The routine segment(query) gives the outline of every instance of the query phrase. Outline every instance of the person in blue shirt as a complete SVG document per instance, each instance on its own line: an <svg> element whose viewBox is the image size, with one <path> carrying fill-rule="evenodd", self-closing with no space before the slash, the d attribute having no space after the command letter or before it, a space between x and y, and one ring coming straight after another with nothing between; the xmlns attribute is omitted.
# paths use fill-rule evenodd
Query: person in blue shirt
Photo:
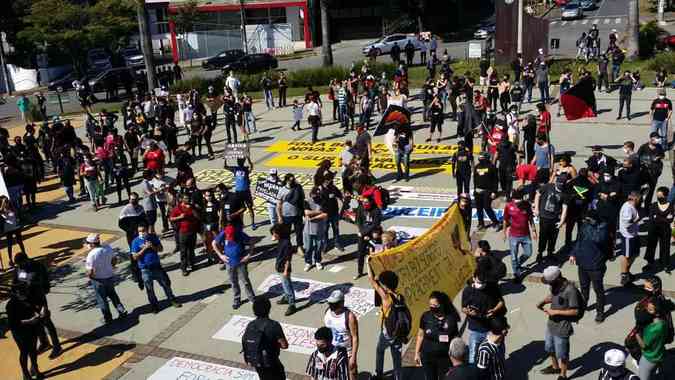
<svg viewBox="0 0 675 380"><path fill-rule="evenodd" d="M250 181L249 177L250 173L253 169L253 164L250 157L237 159L237 166L227 166L227 162L225 162L225 168L231 171L234 176L234 190L235 194L247 207L251 216L251 227L254 231L256 229L255 218L253 207L253 200L250 188ZM245 165L248 160L248 167Z"/></svg>
<svg viewBox="0 0 675 380"><path fill-rule="evenodd" d="M247 263L253 255L254 250L254 246L249 236L242 231L231 224L227 224L221 232L217 236L212 244L213 249L223 262L227 263L227 269L233 292L233 309L238 309L241 305L241 291L239 283L239 278L241 278L244 284L244 288L247 294L248 299L252 304L255 296L247 269ZM248 245L248 252L246 252L246 245Z"/></svg>
<svg viewBox="0 0 675 380"><path fill-rule="evenodd" d="M163 249L162 245L157 235L148 233L146 224L142 224L137 227L138 235L132 242L131 247L131 252L134 258L137 262L141 272L141 277L144 283L150 305L154 313L158 313L160 310L159 304L154 291L154 281L157 281L163 289L167 298L175 308L179 308L183 305L178 301L172 291L170 279L161 265L159 254Z"/></svg>

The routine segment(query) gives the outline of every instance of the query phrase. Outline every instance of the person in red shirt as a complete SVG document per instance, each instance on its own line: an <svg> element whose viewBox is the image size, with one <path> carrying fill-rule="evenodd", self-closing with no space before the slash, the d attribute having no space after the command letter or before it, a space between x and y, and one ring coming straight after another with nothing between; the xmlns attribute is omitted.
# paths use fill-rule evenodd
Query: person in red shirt
<svg viewBox="0 0 675 380"><path fill-rule="evenodd" d="M181 268L183 276L187 276L193 270L194 254L196 243L196 239L200 226L198 211L191 205L189 195L183 195L180 202L171 212L169 220L176 224L180 254Z"/></svg>
<svg viewBox="0 0 675 380"><path fill-rule="evenodd" d="M505 129L505 125L497 123L490 134L488 141L488 148L490 155L494 158L497 152L497 148L502 141L507 138L507 134Z"/></svg>
<svg viewBox="0 0 675 380"><path fill-rule="evenodd" d="M160 172L164 169L165 163L165 156L161 148L154 142L152 142L143 157L144 164L146 169L152 170L155 172Z"/></svg>
<svg viewBox="0 0 675 380"><path fill-rule="evenodd" d="M522 265L532 254L532 239L537 240L536 231L534 224L532 208L530 202L523 200L523 190L519 188L513 191L511 201L507 203L504 209L503 222L504 240L509 240L510 251L512 267L515 282L521 282L523 277ZM523 255L519 258L518 251L521 245L523 249Z"/></svg>
<svg viewBox="0 0 675 380"><path fill-rule="evenodd" d="M543 134L549 136L551 128L551 114L546 108L544 103L537 104L538 116L538 127L537 134Z"/></svg>
<svg viewBox="0 0 675 380"><path fill-rule="evenodd" d="M365 174L358 177L355 185L359 194L361 198L366 198L373 201L377 207L383 210L385 207L381 192L378 186L372 185L370 178L368 175Z"/></svg>

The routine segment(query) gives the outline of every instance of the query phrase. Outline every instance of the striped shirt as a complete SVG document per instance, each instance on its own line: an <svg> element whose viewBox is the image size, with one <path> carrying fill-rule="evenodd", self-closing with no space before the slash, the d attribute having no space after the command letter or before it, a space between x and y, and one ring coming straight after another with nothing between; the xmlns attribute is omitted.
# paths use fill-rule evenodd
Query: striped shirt
<svg viewBox="0 0 675 380"><path fill-rule="evenodd" d="M342 87L341 86L337 92L337 96L338 104L341 106L346 106L347 104L347 91Z"/></svg>
<svg viewBox="0 0 675 380"><path fill-rule="evenodd" d="M488 338L479 345L478 352L477 367L482 371L484 380L500 380L505 379L505 366L504 359L499 352L499 346L496 345L490 342Z"/></svg>
<svg viewBox="0 0 675 380"><path fill-rule="evenodd" d="M312 353L309 359L306 370L306 374L310 376L314 380L349 380L348 354L345 348L341 347L334 347L332 353L327 356L317 350Z"/></svg>

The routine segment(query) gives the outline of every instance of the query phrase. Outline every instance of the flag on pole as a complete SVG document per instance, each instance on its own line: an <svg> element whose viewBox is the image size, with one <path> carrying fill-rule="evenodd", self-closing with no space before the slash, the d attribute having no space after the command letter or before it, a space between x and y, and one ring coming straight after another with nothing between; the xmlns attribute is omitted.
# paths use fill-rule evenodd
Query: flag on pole
<svg viewBox="0 0 675 380"><path fill-rule="evenodd" d="M562 94L560 101L563 108L567 120L575 120L587 117L595 117L596 100L595 98L593 84L591 80L584 79L580 81L574 86Z"/></svg>

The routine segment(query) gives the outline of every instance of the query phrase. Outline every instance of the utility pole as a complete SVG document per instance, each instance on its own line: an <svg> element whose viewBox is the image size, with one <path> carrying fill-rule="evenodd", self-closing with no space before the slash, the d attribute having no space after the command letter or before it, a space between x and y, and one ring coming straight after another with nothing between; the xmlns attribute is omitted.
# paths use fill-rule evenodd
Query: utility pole
<svg viewBox="0 0 675 380"><path fill-rule="evenodd" d="M320 0L321 21L322 33L322 45L321 50L323 66L333 66L333 59L332 48L330 38L330 31L329 4L329 0Z"/></svg>
<svg viewBox="0 0 675 380"><path fill-rule="evenodd" d="M658 15L657 17L659 25L665 26L667 24L665 20L664 12L665 8L665 0L659 0L658 2L658 6L657 11L658 9Z"/></svg>
<svg viewBox="0 0 675 380"><path fill-rule="evenodd" d="M4 84L7 94L11 96L12 95L12 91L10 86L9 75L6 64L4 51L4 47L5 33L0 31L0 65L2 70L2 74L4 79Z"/></svg>
<svg viewBox="0 0 675 380"><path fill-rule="evenodd" d="M147 17L147 11L145 5L145 0L137 0L137 17L139 29L139 34L142 52L144 57L148 87L148 92L152 94L156 84L154 58L153 54L148 22Z"/></svg>
<svg viewBox="0 0 675 380"><path fill-rule="evenodd" d="M638 57L639 53L639 9L638 0L629 0L628 19L628 23L626 32L627 36L627 42L628 47L627 58L632 60Z"/></svg>
<svg viewBox="0 0 675 380"><path fill-rule="evenodd" d="M522 55L523 51L523 4L524 0L518 0L518 8L517 13L518 11L517 26L517 53Z"/></svg>
<svg viewBox="0 0 675 380"><path fill-rule="evenodd" d="M244 0L240 0L240 16L242 39L243 49L246 55L248 53L247 35L246 30L246 21L244 4Z"/></svg>

